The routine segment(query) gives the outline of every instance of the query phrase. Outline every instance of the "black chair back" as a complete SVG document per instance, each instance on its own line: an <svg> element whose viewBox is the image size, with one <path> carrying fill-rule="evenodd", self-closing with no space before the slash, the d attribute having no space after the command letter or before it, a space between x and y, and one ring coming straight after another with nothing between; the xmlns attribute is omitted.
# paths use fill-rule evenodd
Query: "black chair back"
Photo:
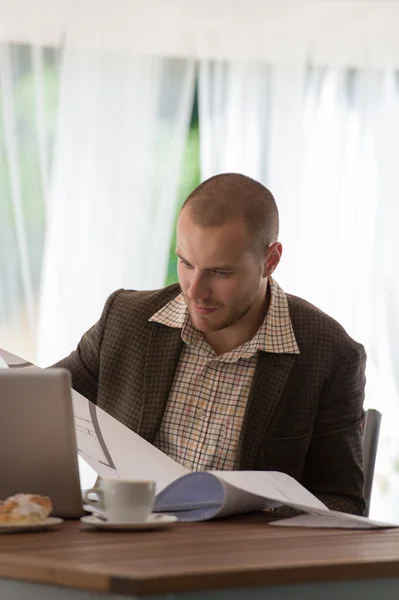
<svg viewBox="0 0 399 600"><path fill-rule="evenodd" d="M381 420L382 416L380 412L374 409L368 409L365 414L365 419L363 437L363 444L364 458L363 465L365 482L364 483L364 492L366 504L365 516L369 516L370 505L373 482L375 465L378 446Z"/></svg>

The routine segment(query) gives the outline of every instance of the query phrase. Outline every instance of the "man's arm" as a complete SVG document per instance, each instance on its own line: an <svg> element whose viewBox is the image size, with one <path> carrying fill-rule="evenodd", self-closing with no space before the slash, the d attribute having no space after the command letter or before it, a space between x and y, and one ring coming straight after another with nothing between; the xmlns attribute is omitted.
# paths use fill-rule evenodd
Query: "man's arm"
<svg viewBox="0 0 399 600"><path fill-rule="evenodd" d="M72 387L92 402L96 404L97 400L98 385L100 365L100 352L109 313L116 296L119 294L120 290L116 290L107 300L99 321L84 334L76 349L67 357L59 361L51 366L68 369L72 376Z"/></svg>
<svg viewBox="0 0 399 600"><path fill-rule="evenodd" d="M364 349L360 344L356 344L351 351L341 358L333 375L325 385L321 395L313 434L306 461L302 483L314 494L331 509L350 513L363 514L365 507L363 488L364 484L363 467L363 449L362 428L364 416L363 405L364 396L366 355Z"/></svg>

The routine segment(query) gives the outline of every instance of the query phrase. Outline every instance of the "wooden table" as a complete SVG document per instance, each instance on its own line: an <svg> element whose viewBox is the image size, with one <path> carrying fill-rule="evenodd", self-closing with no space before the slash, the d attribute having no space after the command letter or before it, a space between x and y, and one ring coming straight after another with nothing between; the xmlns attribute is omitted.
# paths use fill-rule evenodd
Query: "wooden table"
<svg viewBox="0 0 399 600"><path fill-rule="evenodd" d="M399 529L362 531L271 527L267 524L271 517L264 513L211 522L191 524L178 524L168 530L130 533L92 530L79 522L66 522L57 529L39 533L4 534L0 536L0 599L42 598L52 598L115 598L120 594L129 597L173 598L181 592L181 598L302 598L301 591L310 599L315 598L333 598L357 597L368 598L399 598Z"/></svg>

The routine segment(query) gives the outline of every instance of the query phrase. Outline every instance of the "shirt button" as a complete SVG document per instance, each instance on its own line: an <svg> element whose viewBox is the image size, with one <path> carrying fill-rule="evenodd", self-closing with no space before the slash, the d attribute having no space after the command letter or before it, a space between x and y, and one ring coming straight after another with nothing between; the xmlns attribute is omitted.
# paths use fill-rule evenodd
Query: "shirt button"
<svg viewBox="0 0 399 600"><path fill-rule="evenodd" d="M204 415L204 410L202 408L198 408L200 409L197 409L196 413L198 417L203 417Z"/></svg>
<svg viewBox="0 0 399 600"><path fill-rule="evenodd" d="M188 461L184 461L183 463L183 467L190 470L191 468L191 463Z"/></svg>

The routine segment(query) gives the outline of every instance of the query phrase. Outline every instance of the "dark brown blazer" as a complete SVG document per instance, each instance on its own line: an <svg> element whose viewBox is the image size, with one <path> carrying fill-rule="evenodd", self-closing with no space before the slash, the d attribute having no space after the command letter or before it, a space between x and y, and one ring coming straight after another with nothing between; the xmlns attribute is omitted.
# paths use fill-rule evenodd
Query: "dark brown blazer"
<svg viewBox="0 0 399 600"><path fill-rule="evenodd" d="M362 427L366 356L363 347L351 339L337 322L307 302L295 296L287 295L291 319L300 354L279 354L260 352L248 402L241 434L239 468L243 470L272 470L284 472L292 476L333 509L362 514L364 509L362 458ZM154 292L117 290L108 299L100 319L82 338L76 350L55 366L67 368L71 372L74 388L125 425L152 443L160 425L182 348L181 330L147 320L181 291L177 284Z"/></svg>

